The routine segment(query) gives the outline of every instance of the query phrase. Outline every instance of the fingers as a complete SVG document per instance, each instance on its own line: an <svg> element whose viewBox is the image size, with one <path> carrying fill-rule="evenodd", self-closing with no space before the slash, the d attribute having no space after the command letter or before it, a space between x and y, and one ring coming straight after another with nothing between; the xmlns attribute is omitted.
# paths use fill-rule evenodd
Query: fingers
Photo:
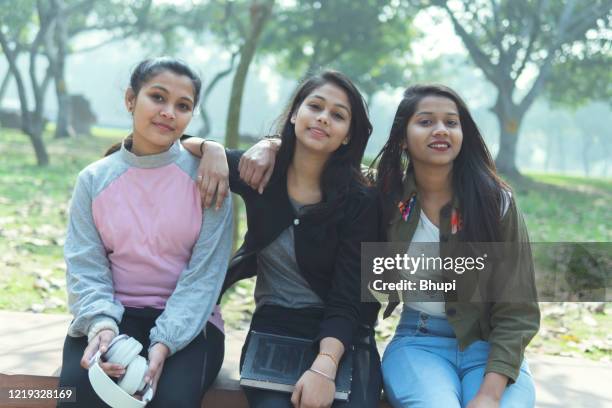
<svg viewBox="0 0 612 408"><path fill-rule="evenodd" d="M243 154L240 159L239 161L238 170L239 173L242 177L242 170L246 159L245 158L246 154Z"/></svg>
<svg viewBox="0 0 612 408"><path fill-rule="evenodd" d="M248 185L254 189L257 189L261 194L272 174L274 166L274 159L271 163L265 163L265 161L259 162L255 159L251 159L243 157L241 160L242 165L240 175L241 179Z"/></svg>
<svg viewBox="0 0 612 408"><path fill-rule="evenodd" d="M219 182L217 189L216 211L220 209L225 199L229 194L229 183L227 183L224 179Z"/></svg>
<svg viewBox="0 0 612 408"><path fill-rule="evenodd" d="M214 166L206 165L204 161L202 161L198 170L197 182L200 192L202 204L204 208L210 208L217 193L216 205L216 209L220 208L224 200L229 194L228 171L226 162L224 158L224 162L222 166Z"/></svg>
<svg viewBox="0 0 612 408"><path fill-rule="evenodd" d="M240 177L244 182L248 184L248 180L250 179L252 172L252 159L246 157L246 154L241 157Z"/></svg>
<svg viewBox="0 0 612 408"><path fill-rule="evenodd" d="M258 190L259 194L262 194L270 179L272 175L274 168L274 163L272 163L272 164L265 172L259 184Z"/></svg>
<svg viewBox="0 0 612 408"><path fill-rule="evenodd" d="M157 371L157 365L154 365L152 361L149 361L148 369L145 375L144 380L147 383L151 383L152 378L154 377Z"/></svg>
<svg viewBox="0 0 612 408"><path fill-rule="evenodd" d="M252 188L257 189L258 189L259 186L262 180L265 173L265 168L261 166L258 166L253 169L250 179L249 184Z"/></svg>
<svg viewBox="0 0 612 408"><path fill-rule="evenodd" d="M98 347L101 353L105 353L108 349L108 347L115 335L114 333L106 330L100 332L99 339L99 347Z"/></svg>
<svg viewBox="0 0 612 408"><path fill-rule="evenodd" d="M122 366L118 364L105 362L107 363L100 363L100 366L105 373L110 376L115 377L119 377L125 374L125 367Z"/></svg>
<svg viewBox="0 0 612 408"><path fill-rule="evenodd" d="M302 382L298 381L292 394L291 398L291 402L294 407L295 408L300 408L300 403L303 387Z"/></svg>
<svg viewBox="0 0 612 408"><path fill-rule="evenodd" d="M144 381L152 386L154 391L155 391L156 386L160 376L163 365L163 360L161 361L156 358L152 358L149 362L148 366L148 370L144 377Z"/></svg>
<svg viewBox="0 0 612 408"><path fill-rule="evenodd" d="M99 342L99 338L97 335L88 345L85 350L80 363L83 368L85 369L89 369L89 363L91 359L95 354L98 350Z"/></svg>
<svg viewBox="0 0 612 408"><path fill-rule="evenodd" d="M205 208L209 208L212 202L214 194L214 189L216 185L215 181L213 181L211 177L206 177L202 180L200 188L202 199L203 204ZM212 195L210 190L212 189Z"/></svg>
<svg viewBox="0 0 612 408"><path fill-rule="evenodd" d="M206 190L206 208L210 208L211 205L217 189L219 182L218 178L217 180L211 180L208 184Z"/></svg>

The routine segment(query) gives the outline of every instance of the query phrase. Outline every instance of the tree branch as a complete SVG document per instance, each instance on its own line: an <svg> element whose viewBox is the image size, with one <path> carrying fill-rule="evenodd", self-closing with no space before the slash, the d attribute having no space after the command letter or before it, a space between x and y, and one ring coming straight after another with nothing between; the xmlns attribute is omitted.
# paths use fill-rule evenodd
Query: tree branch
<svg viewBox="0 0 612 408"><path fill-rule="evenodd" d="M207 136L210 132L210 122L206 108L206 102L212 91L222 79L231 73L234 69L235 62L237 57L240 53L238 49L237 51L233 52L230 58L230 61L227 68L217 73L213 78L208 84L205 89L202 95L202 98L200 102L200 113L202 117L203 124L203 128L200 130L199 135L201 138Z"/></svg>
<svg viewBox="0 0 612 408"><path fill-rule="evenodd" d="M564 31L564 35L563 39L566 40L576 39L584 34L593 24L598 18L606 16L604 14L610 10L602 6L601 10L595 6L590 8L589 8L578 15L574 15L572 19L569 21L568 26Z"/></svg>
<svg viewBox="0 0 612 408"><path fill-rule="evenodd" d="M13 75L17 85L18 95L20 101L21 115L22 119L21 126L23 131L27 134L31 133L31 124L28 107L27 95L21 74L18 69L16 63L16 55L13 50L11 50L6 37L0 28L0 45L7 58L9 69Z"/></svg>
<svg viewBox="0 0 612 408"><path fill-rule="evenodd" d="M557 33L551 45L547 50L547 55L540 68L539 74L531 88L519 104L519 109L524 113L534 101L548 77L552 66L552 62L558 49L559 49L565 40L567 27L572 21L571 16L573 15L575 6L575 1L573 0L568 2L562 12L557 25Z"/></svg>
<svg viewBox="0 0 612 408"><path fill-rule="evenodd" d="M498 84L499 80L495 74L496 68L487 54L483 52L476 43L475 39L466 31L448 6L448 5L445 1L442 6L446 11L451 19L456 32L462 39L465 45L475 62L482 70L486 77L492 82Z"/></svg>
<svg viewBox="0 0 612 408"><path fill-rule="evenodd" d="M96 2L99 2L99 0L84 0L82 1L74 4L70 6L65 7L64 10L66 16L69 16L75 13L78 13L84 11L88 9L91 9Z"/></svg>
<svg viewBox="0 0 612 408"><path fill-rule="evenodd" d="M537 12L532 15L532 19L530 19L529 30L529 35L528 44L525 50L525 54L517 70L515 71L513 79L516 80L520 77L526 65L531 59L531 54L534 45L540 33L540 16L546 5L547 5L548 1L540 1L539 3Z"/></svg>
<svg viewBox="0 0 612 408"><path fill-rule="evenodd" d="M480 19L476 17L475 19L477 22L483 29L491 41L491 42L495 44L500 53L500 63L502 58L504 51L502 43L502 37L500 29L501 25L499 18L499 4L494 0L490 0L491 7L493 15L494 23L494 32L491 32L486 26Z"/></svg>

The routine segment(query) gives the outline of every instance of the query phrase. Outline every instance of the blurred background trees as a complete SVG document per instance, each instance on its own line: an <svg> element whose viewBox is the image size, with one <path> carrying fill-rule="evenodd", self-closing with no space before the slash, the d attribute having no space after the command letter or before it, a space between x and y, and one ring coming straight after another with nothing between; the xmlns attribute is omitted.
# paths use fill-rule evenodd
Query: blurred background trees
<svg viewBox="0 0 612 408"><path fill-rule="evenodd" d="M279 110L299 80L324 67L342 70L356 82L370 104L376 129L368 154L383 142L401 89L417 81L437 81L454 85L478 114L500 170L510 177L519 176L520 168L537 162L542 169L566 168L589 174L607 174L608 166L601 153L606 150L610 132L604 127L596 128L589 116L609 116L612 97L612 0L475 0L340 0L330 1L308 0L175 0L3 0L0 9L0 124L17 124L31 142L38 165L49 163L43 131L50 123L55 138L75 137L75 105L99 105L97 88L104 85L95 80L98 70L113 70L114 66L100 59L102 50L120 50L130 44L138 50L134 55L125 52L123 59L133 64L143 57L167 54L179 56L203 70L204 84L197 133L205 137L224 135L224 142L231 147L238 146L240 137L270 132L263 124L253 125L261 111ZM86 55L91 70L91 84L73 101L71 90L81 77L71 72L71 62ZM536 130L531 122L539 119L527 112L538 104L570 121L571 129L542 121ZM556 148L555 143L580 145L576 149ZM580 163L569 165L564 155ZM250 103L255 99L263 100L259 107ZM536 148L520 147L535 142ZM128 74L116 72L117 79ZM490 115L498 123L495 130Z"/></svg>

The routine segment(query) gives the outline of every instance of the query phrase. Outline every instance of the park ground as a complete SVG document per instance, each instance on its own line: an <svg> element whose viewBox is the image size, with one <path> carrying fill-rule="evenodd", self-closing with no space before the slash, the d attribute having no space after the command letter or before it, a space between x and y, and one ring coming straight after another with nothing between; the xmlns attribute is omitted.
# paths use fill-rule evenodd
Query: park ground
<svg viewBox="0 0 612 408"><path fill-rule="evenodd" d="M105 129L94 129L94 136L71 139L53 140L49 130L45 138L52 163L46 167L37 167L31 146L26 136L17 131L0 128L0 291L0 310L27 311L38 313L67 313L65 287L65 266L62 254L69 199L78 172L89 163L102 156L106 148L124 136L120 131ZM612 197L612 179L587 178L552 174L528 174L522 182L513 185L517 200L526 220L532 241L541 242L578 242L587 241L612 242L612 213L608 210ZM612 358L612 304L552 303L542 303L542 328L529 347L530 352L545 354L586 358L598 361L610 362ZM244 281L231 290L223 301L224 316L229 327L242 330L247 326L253 308L252 295L253 281ZM380 324L377 333L379 340L388 341L398 320L396 315ZM240 222L244 229L243 215Z"/></svg>

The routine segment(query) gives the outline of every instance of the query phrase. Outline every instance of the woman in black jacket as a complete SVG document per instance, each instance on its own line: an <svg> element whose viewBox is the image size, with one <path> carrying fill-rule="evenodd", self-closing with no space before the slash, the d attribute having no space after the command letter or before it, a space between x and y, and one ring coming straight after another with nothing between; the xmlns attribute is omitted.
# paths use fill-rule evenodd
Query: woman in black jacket
<svg viewBox="0 0 612 408"><path fill-rule="evenodd" d="M373 327L378 306L360 302L360 242L378 241L380 212L376 194L366 184L360 170L361 162L367 142L372 130L364 100L352 82L343 74L333 71L326 71L307 80L300 86L282 119L280 131L281 142L271 179L264 191L256 191L240 179L239 163L243 152L227 150L231 191L242 196L246 207L248 229L243 244L231 261L224 289L241 279L257 275L255 293L256 309L249 330L315 340L319 352L311 367L299 380L292 395L249 388L245 391L251 407L330 407L334 401L336 369L347 349L355 347L352 382L349 402L335 402L332 407L364 407L377 406L381 386L380 361L374 340ZM208 149L193 137L184 143L193 153ZM243 349L242 361L249 342L250 335Z"/></svg>

